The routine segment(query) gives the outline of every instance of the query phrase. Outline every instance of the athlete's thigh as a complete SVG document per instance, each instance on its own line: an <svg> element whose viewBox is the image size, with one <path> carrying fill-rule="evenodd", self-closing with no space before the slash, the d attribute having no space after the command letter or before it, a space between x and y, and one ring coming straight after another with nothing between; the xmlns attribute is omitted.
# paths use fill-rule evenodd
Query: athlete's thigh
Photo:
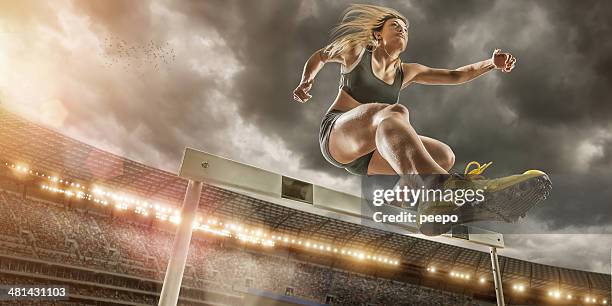
<svg viewBox="0 0 612 306"><path fill-rule="evenodd" d="M335 160L341 163L348 163L360 157L373 151L376 147L375 141L376 127L374 123L377 114L389 106L388 104L376 103L368 103L359 106L342 114L335 122L330 133L329 142L329 149L330 153Z"/></svg>

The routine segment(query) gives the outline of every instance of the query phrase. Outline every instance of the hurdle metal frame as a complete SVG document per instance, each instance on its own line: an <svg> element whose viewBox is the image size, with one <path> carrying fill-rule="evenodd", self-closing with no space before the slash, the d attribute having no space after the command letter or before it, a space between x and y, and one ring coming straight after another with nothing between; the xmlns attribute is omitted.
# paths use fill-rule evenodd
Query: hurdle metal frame
<svg viewBox="0 0 612 306"><path fill-rule="evenodd" d="M186 147L178 175L189 181L181 210L181 222L178 226L159 301L159 306L168 306L177 304L192 233L192 225L195 219L204 183L228 190L261 200L318 215L405 235L419 233L417 228L407 224L390 225L377 223L362 215L360 207L362 199L360 197L305 182L301 182L312 187L312 203L308 204L282 196L282 185L283 175ZM497 301L497 305L505 306L497 249L505 247L502 234L470 226L461 226L461 230L456 234L444 234L450 239L461 239L473 243L488 246L490 250L492 269Z"/></svg>

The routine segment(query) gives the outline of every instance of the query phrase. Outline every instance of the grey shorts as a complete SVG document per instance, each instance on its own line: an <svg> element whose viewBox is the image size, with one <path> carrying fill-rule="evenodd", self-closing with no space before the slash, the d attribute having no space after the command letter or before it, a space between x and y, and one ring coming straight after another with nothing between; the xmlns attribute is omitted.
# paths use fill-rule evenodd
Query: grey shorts
<svg viewBox="0 0 612 306"><path fill-rule="evenodd" d="M319 140L321 151L324 157L328 162L337 167L346 169L349 172L353 174L363 176L367 175L368 166L373 155L374 151L362 156L347 164L343 164L335 160L331 155L329 151L329 139L334 122L345 112L336 110L332 110L325 114L320 127Z"/></svg>

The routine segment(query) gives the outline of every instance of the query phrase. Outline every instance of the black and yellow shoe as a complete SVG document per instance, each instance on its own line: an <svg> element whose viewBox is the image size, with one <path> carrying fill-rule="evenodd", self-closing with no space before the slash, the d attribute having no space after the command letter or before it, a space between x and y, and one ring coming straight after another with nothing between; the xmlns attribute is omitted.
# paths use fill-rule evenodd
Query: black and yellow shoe
<svg viewBox="0 0 612 306"><path fill-rule="evenodd" d="M419 215L452 215L457 216L457 222L453 224L440 224L432 223L422 224L418 223L419 228L422 233L428 235L439 235L445 233L455 224L461 224L478 221L501 221L511 223L516 222L521 217L525 217L528 211L546 199L552 190L552 184L549 178L544 172L537 170L529 170L520 175L516 175L495 179L488 180L481 176L483 171L493 163L482 165L476 162L472 162L467 165L463 175L452 174L443 182L439 188L444 190L448 189L481 190L483 194L482 201L473 201L460 206L451 201L424 202L419 205L418 210ZM470 170L473 165L476 165L476 169Z"/></svg>

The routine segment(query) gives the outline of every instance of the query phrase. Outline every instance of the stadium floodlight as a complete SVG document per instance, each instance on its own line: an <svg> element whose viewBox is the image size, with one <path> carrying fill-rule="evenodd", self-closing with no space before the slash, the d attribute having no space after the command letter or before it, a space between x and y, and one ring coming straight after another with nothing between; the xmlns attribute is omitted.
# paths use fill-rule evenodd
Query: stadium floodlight
<svg viewBox="0 0 612 306"><path fill-rule="evenodd" d="M515 284L513 287L514 290L520 292L524 292L525 290L525 285L521 284ZM551 291L549 294L551 296L555 294L555 293ZM561 294L557 291L559 294L559 295Z"/></svg>
<svg viewBox="0 0 612 306"><path fill-rule="evenodd" d="M161 292L159 305L176 305L183 275L191 236L191 225L195 217L204 183L260 200L308 213L398 234L405 235L418 233L416 226L408 224L393 225L376 223L368 216L364 216L361 209L362 199L358 196L352 195L314 184L297 180L292 178L190 148L186 148L178 175L189 180L180 216L183 221L179 224ZM489 246L495 287L498 305L505 305L497 252L497 248L504 248L503 234L469 226L459 225L452 228L449 234L442 235L451 239L460 239L471 243ZM298 186L300 190L296 192L286 186ZM400 209L390 205L390 209ZM349 255L354 252L348 251Z"/></svg>
<svg viewBox="0 0 612 306"><path fill-rule="evenodd" d="M562 295L560 291L558 290L552 290L548 292L548 295L555 298L555 299L559 299L561 296Z"/></svg>

